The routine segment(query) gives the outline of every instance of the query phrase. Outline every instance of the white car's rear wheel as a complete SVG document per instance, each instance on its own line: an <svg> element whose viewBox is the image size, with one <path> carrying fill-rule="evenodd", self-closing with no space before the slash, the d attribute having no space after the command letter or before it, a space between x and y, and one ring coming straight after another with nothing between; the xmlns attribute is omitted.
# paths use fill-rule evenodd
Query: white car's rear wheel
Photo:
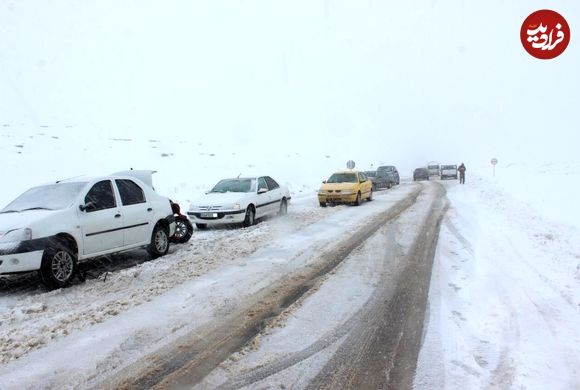
<svg viewBox="0 0 580 390"><path fill-rule="evenodd" d="M243 222L243 226L246 227L248 227L254 225L255 221L255 212L253 208L254 207L249 206L246 210L245 218Z"/></svg>
<svg viewBox="0 0 580 390"><path fill-rule="evenodd" d="M168 252L169 246L169 238L168 229L161 224L157 224L153 230L151 238L151 242L148 248L148 251L152 258L155 258L163 256Z"/></svg>
<svg viewBox="0 0 580 390"><path fill-rule="evenodd" d="M287 214L287 207L288 207L286 199L282 199L280 205L280 209L278 214L281 216L283 216Z"/></svg>

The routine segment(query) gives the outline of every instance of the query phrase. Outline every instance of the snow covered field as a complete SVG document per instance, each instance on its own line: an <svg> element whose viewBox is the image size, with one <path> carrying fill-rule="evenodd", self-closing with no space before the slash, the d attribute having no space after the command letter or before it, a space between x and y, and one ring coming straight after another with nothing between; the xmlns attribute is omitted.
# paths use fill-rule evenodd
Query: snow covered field
<svg viewBox="0 0 580 390"><path fill-rule="evenodd" d="M449 182L448 191L451 207L442 227L432 276L426 337L420 358L415 385L415 389L500 388L545 389L571 389L580 387L580 255L578 205L572 198L577 194L580 171L575 163L557 164L540 164L534 170L524 164L513 164L494 179L471 178L465 186Z"/></svg>
<svg viewBox="0 0 580 390"><path fill-rule="evenodd" d="M0 203L2 207L26 190L33 186L80 175L99 176L130 169L153 169L159 171L152 179L159 194L167 196L181 204L187 205L194 199L210 189L222 178L268 174L282 184L289 186L292 196L311 195L317 191L321 182L337 169L344 169L345 158L321 147L319 153L305 152L299 149L291 153L280 154L276 148L265 149L235 148L235 142L229 141L207 143L201 139L172 136L122 138L97 129L76 134L74 128L52 126L33 128L29 126L10 125L6 127L0 127L0 151L4 180L12 184L0 192ZM363 155L350 157L355 158L360 169L367 169L372 162ZM390 163L389 161L374 161L375 165Z"/></svg>

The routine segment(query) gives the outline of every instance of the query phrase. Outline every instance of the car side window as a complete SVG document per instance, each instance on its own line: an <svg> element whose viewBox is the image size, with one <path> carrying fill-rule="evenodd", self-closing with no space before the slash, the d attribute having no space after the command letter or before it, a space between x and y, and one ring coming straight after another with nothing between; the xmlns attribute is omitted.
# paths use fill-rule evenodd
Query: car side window
<svg viewBox="0 0 580 390"><path fill-rule="evenodd" d="M362 174L364 173L359 173L359 181L362 182L366 181L367 179L366 175Z"/></svg>
<svg viewBox="0 0 580 390"><path fill-rule="evenodd" d="M264 189L268 190L268 186L266 181L264 177L260 177L259 179L258 177L258 191L262 190L260 189Z"/></svg>
<svg viewBox="0 0 580 390"><path fill-rule="evenodd" d="M270 190L276 189L279 188L279 184L273 179L271 177L267 176L265 179Z"/></svg>
<svg viewBox="0 0 580 390"><path fill-rule="evenodd" d="M113 191L112 184L110 180L104 180L94 184L85 197L85 204L93 204L86 208L86 212L92 212L116 207L116 203L115 196Z"/></svg>
<svg viewBox="0 0 580 390"><path fill-rule="evenodd" d="M117 179L115 181L120 194L121 199L123 206L138 204L146 202L144 192L141 187L131 180L125 179Z"/></svg>

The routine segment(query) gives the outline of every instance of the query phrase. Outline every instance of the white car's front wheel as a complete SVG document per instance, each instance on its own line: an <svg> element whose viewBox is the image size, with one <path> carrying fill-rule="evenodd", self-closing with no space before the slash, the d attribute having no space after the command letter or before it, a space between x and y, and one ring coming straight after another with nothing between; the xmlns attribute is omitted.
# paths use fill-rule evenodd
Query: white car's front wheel
<svg viewBox="0 0 580 390"><path fill-rule="evenodd" d="M76 254L63 242L59 240L55 240L44 252L41 263L40 274L42 282L50 289L56 289L66 287L72 283L77 267L77 263Z"/></svg>
<svg viewBox="0 0 580 390"><path fill-rule="evenodd" d="M248 206L248 207L246 210L245 218L243 222L243 226L246 227L248 227L254 225L255 221L255 212L253 207L252 206Z"/></svg>

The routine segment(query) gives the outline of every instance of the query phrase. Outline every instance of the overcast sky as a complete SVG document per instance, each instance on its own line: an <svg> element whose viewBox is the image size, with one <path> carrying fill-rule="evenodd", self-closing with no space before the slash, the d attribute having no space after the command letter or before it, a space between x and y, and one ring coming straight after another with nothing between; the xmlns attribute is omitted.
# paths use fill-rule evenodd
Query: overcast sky
<svg viewBox="0 0 580 390"><path fill-rule="evenodd" d="M283 152L314 151L363 160L386 160L405 165L432 160L456 162L488 161L492 156L510 160L544 157L547 161L577 158L580 138L580 22L580 3L575 0L549 2L549 7L564 15L571 28L571 41L566 51L555 60L539 61L523 51L519 36L520 26L529 13L548 5L538 1L412 1L407 5L392 1L268 1L6 0L0 1L0 124L9 125L12 131L31 131L43 125L79 134L98 131L125 137L173 136L256 149L277 147Z"/></svg>

